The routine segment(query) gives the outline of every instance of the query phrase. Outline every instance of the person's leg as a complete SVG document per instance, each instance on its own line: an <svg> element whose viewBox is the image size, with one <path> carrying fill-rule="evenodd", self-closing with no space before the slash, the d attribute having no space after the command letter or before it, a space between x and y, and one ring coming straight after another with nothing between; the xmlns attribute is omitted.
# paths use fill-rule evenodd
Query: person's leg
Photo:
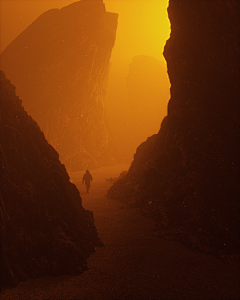
<svg viewBox="0 0 240 300"><path fill-rule="evenodd" d="M87 194L89 191L90 185L91 184L87 182L86 184Z"/></svg>

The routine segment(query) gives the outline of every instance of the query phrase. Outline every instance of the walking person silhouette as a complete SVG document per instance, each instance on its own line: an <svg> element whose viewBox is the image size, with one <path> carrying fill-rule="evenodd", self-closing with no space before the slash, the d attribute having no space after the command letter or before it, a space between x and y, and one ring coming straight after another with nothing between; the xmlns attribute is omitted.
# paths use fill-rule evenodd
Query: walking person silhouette
<svg viewBox="0 0 240 300"><path fill-rule="evenodd" d="M89 182L93 180L91 175L89 171L90 170L86 170L86 172L83 177L82 181L82 185L83 184L85 180L86 190L87 188L87 193L89 193L90 184L91 183Z"/></svg>

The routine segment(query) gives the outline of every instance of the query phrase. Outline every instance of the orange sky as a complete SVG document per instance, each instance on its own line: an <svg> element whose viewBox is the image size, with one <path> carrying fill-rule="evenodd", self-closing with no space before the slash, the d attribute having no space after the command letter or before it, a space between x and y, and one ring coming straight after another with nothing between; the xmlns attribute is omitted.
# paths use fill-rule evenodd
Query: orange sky
<svg viewBox="0 0 240 300"><path fill-rule="evenodd" d="M134 52L134 55L141 54L145 54L152 55L157 58L161 58L161 49L169 35L169 23L166 10L168 4L168 0L103 0L106 6L106 10L110 12L115 12L119 13L119 20L118 35L119 43L124 33L125 42L128 44L128 53ZM60 8L76 1L70 0L0 0L1 28L1 44L0 51L2 51L7 45L42 13L52 8ZM139 53L136 53L136 48L139 48ZM115 50L117 53L117 46Z"/></svg>
<svg viewBox="0 0 240 300"><path fill-rule="evenodd" d="M165 60L162 55L164 45L169 37L170 31L170 27L167 12L168 0L103 0L107 11L111 12L115 12L119 14L117 34L117 39L112 54L111 61L112 65L110 73L107 97L106 102L106 107L113 133L123 139L128 132L127 124L123 122L125 112L128 107L128 97L126 87L126 78L129 66L134 56L139 55L149 55L161 61L166 70ZM0 52L42 13L52 8L60 8L76 1L70 0L1 0L0 4L1 24L1 37ZM159 125L148 134L158 133L161 121L167 111L167 103L169 99L169 87L167 70L159 81L166 83L166 91L158 102L154 104L162 111L159 120ZM137 146L136 141L133 147ZM146 123L151 121L146 119Z"/></svg>

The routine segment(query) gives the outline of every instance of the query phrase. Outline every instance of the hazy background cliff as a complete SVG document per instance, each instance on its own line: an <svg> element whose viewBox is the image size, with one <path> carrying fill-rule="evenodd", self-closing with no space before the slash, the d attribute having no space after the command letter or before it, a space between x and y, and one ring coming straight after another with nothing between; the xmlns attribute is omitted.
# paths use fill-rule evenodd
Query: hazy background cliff
<svg viewBox="0 0 240 300"><path fill-rule="evenodd" d="M158 89L163 91L159 99L156 96L151 99L149 107L155 107L155 115L159 111L158 121L154 118L142 118L140 126L150 133L150 135L159 131L161 121L167 112L167 103L169 99L169 82L167 73L166 63L162 54L163 48L167 38L169 37L170 28L167 12L168 0L160 0L138 1L136 6L136 0L123 1L117 0L105 0L104 3L108 12L113 12L118 13L118 17L117 34L114 46L112 50L110 62L110 69L106 94L104 101L105 120L110 137L111 145L111 153L114 153L114 158L119 162L130 162L133 158L137 145L146 139L145 132L138 131L138 135L133 135L131 127L137 128L139 123L139 116L130 111L131 101L126 82L130 67L135 56L149 56L159 61L163 72L159 72L158 79L159 85ZM61 8L72 3L72 0L44 1L10 0L1 0L1 43L0 45L1 51L35 20L44 12L53 8ZM142 71L135 82L135 88L142 89L136 84L141 84L144 76ZM76 29L67 27L65 29L70 31ZM148 79L150 90L152 86Z"/></svg>
<svg viewBox="0 0 240 300"><path fill-rule="evenodd" d="M110 138L106 127L104 106L109 70L109 62L116 35L117 21L117 14L107 13L101 0L90 1L82 0L61 9L53 9L43 14L15 39L0 55L1 67L11 81L16 87L16 93L23 101L24 108L37 122L44 133L49 143L59 152L61 160L66 166L71 171L97 167L117 163L112 155Z"/></svg>
<svg viewBox="0 0 240 300"><path fill-rule="evenodd" d="M152 136L138 147L134 159L126 177L115 184L109 191L109 196L120 200L131 205L141 206L144 213L156 220L158 233L162 236L180 240L189 246L204 251L215 253L229 252L234 253L239 247L239 152L240 121L239 106L239 64L240 60L239 29L239 2L234 0L216 1L184 1L170 0L168 11L171 27L171 35L165 46L164 53L167 63L171 87L171 96L168 106L168 115L162 122L160 132Z"/></svg>

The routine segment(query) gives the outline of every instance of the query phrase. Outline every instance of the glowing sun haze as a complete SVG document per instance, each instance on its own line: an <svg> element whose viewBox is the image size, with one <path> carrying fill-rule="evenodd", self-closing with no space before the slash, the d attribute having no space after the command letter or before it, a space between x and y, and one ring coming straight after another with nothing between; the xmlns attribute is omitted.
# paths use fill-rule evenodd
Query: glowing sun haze
<svg viewBox="0 0 240 300"><path fill-rule="evenodd" d="M150 56L160 61L163 71L159 76L159 82L163 91L160 98L151 104L158 111L159 119L151 129L148 133L142 136L142 142L149 136L158 132L162 119L167 114L167 103L169 99L169 83L165 61L162 54L164 46L170 34L170 26L167 12L168 0L103 0L106 7L106 11L111 12L118 13L118 25L115 45L113 49L111 60L111 65L108 88L106 99L106 113L108 117L108 123L113 134L122 146L126 141L126 136L129 135L128 127L129 125L128 121L124 121L124 116L127 112L129 108L129 97L126 85L126 78L129 71L129 66L132 61L134 56ZM47 10L54 8L61 8L77 1L67 0L1 0L0 4L1 12L1 37L0 52L38 17ZM127 140L129 147L123 147L125 151L130 153L130 160L140 140L134 140L134 135ZM151 119L145 119L146 126L151 123Z"/></svg>
<svg viewBox="0 0 240 300"><path fill-rule="evenodd" d="M167 12L168 0L106 0L105 3L107 11L112 12L116 12L119 14L118 23L117 38L115 47L113 51L113 55L121 54L122 59L127 58L137 55L150 55L163 61L162 53L163 47L169 36L170 28Z"/></svg>
<svg viewBox="0 0 240 300"><path fill-rule="evenodd" d="M169 88L170 88L165 60L162 54L164 46L170 34L170 24L167 13L168 0L105 0L106 10L110 12L114 12L119 13L116 43L113 49L111 60L112 64L110 72L108 88L106 100L106 108L113 134L117 139L124 156L131 160L136 149L142 141L143 142L148 137L159 131L161 122L164 117L167 113L167 104L170 96ZM138 127L141 134L141 138L132 132L131 137L129 127L135 122L136 131L139 119L135 116L129 111L130 100L126 85L126 79L129 69L129 65L132 61L133 57L141 55L151 56L160 61L163 70L159 75L159 85L162 91L161 96L149 99L149 106L154 106L156 112L155 116L142 118L141 122L145 123ZM131 117L131 123L127 118L127 112ZM139 77L139 85L142 81ZM147 132L146 128L150 129Z"/></svg>
<svg viewBox="0 0 240 300"><path fill-rule="evenodd" d="M128 49L127 53L120 53L123 55L129 55L134 50L134 55L143 54L152 55L157 58L162 59L161 53L166 40L169 36L170 28L169 21L167 15L168 0L104 0L107 12L115 12L119 14L118 38L117 45L123 37ZM0 0L1 32L1 51L42 13L53 8L60 8L76 1L70 0ZM135 52L135 48L139 48L139 53ZM118 51L117 46L114 51Z"/></svg>

